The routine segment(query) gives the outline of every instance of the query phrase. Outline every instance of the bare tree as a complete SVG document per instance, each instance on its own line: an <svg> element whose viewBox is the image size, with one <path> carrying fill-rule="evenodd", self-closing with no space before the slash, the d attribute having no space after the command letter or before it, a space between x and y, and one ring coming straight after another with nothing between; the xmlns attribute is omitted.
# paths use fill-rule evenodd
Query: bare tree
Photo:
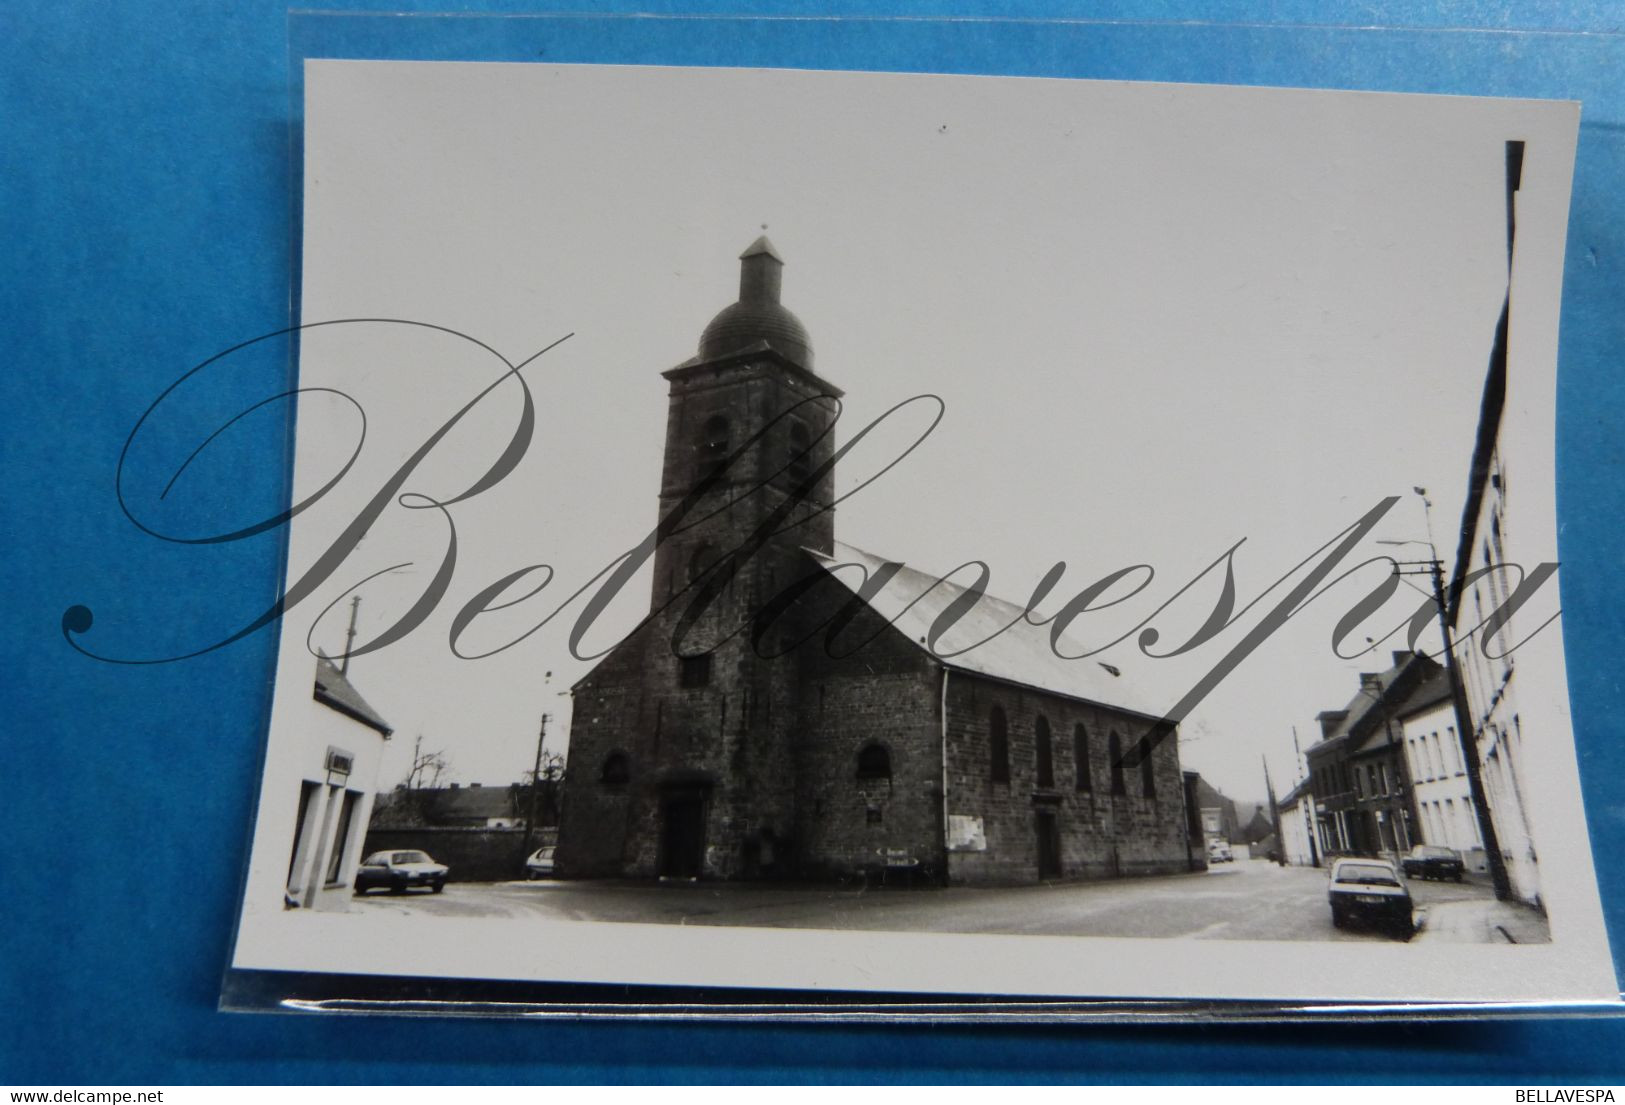
<svg viewBox="0 0 1625 1105"><path fill-rule="evenodd" d="M516 799L525 811L525 847L528 851L534 840L534 835L542 825L556 825L558 820L559 782L564 776L565 756L555 752L539 751L536 769L522 773L520 782L514 785Z"/></svg>
<svg viewBox="0 0 1625 1105"><path fill-rule="evenodd" d="M544 783L557 781L563 777L565 765L565 757L562 753L543 751L538 770L526 771L522 773L520 785L528 787L539 778Z"/></svg>
<svg viewBox="0 0 1625 1105"><path fill-rule="evenodd" d="M444 751L422 752L422 737L419 733L414 749L414 757L407 775L402 785L409 790L417 790L438 787L444 775L449 774L452 766Z"/></svg>

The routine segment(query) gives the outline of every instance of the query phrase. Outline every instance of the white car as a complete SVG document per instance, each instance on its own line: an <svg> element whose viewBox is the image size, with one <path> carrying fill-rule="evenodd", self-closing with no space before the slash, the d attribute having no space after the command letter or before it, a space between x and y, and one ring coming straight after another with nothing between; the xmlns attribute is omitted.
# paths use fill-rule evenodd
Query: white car
<svg viewBox="0 0 1625 1105"><path fill-rule="evenodd" d="M1208 843L1208 863L1232 862L1234 858L1232 850L1228 840L1216 839Z"/></svg>
<svg viewBox="0 0 1625 1105"><path fill-rule="evenodd" d="M354 891L358 896L380 887L399 893L413 887L429 887L435 894L442 891L449 872L448 867L435 861L424 852L417 850L391 850L373 853L357 868Z"/></svg>
<svg viewBox="0 0 1625 1105"><path fill-rule="evenodd" d="M534 880L550 877L554 871L554 846L544 846L530 855L525 864L527 879Z"/></svg>

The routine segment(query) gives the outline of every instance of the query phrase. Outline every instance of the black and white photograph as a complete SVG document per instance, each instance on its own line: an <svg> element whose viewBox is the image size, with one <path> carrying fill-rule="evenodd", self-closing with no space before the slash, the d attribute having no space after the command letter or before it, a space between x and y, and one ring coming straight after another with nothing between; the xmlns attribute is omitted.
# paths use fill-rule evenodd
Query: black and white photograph
<svg viewBox="0 0 1625 1105"><path fill-rule="evenodd" d="M490 63L310 61L305 71L299 325L207 365L189 386L245 357L288 357L297 389L244 416L239 429L284 418L295 447L285 582L264 765L233 965L245 969L414 977L1062 997L1461 1002L1618 1001L1575 762L1558 591L1554 447L1559 308L1579 106L1568 102L1000 77Z"/></svg>

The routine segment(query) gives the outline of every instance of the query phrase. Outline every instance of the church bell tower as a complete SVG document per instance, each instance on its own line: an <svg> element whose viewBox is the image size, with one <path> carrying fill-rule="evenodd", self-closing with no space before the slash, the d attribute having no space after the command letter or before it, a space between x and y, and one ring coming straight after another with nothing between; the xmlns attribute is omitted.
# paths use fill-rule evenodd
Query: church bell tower
<svg viewBox="0 0 1625 1105"><path fill-rule="evenodd" d="M799 320L780 302L784 262L764 236L740 255L739 297L704 327L695 356L663 374L669 387L650 616L576 685L557 864L564 875L687 878L777 878L793 873L797 859L797 753L802 707L801 652L777 653L783 638L794 639L798 615L787 614L761 642L752 631L765 604L821 569L804 550L833 550L834 433L841 392L814 372L812 342Z"/></svg>
<svg viewBox="0 0 1625 1105"><path fill-rule="evenodd" d="M764 235L740 254L739 300L717 313L701 334L697 356L664 373L670 387L660 504L663 532L655 557L652 610L679 613L688 604L678 596L729 557L738 555L727 589L714 603L713 630L726 633L803 573L802 547L830 553L834 541L833 474L818 471L828 463L835 449L834 425L841 391L814 373L812 343L805 327L781 301L784 261ZM766 536L763 526L784 532Z"/></svg>

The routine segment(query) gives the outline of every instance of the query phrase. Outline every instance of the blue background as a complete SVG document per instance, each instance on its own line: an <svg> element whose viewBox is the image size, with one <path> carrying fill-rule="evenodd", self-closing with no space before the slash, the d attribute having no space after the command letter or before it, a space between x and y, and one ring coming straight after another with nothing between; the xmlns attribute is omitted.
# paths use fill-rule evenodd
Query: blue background
<svg viewBox="0 0 1625 1105"><path fill-rule="evenodd" d="M6 340L0 382L0 491L5 509L0 716L6 903L0 969L0 1081L60 1085L92 1083L656 1080L1412 1080L1554 1082L1621 1079L1625 1020L1565 1020L1409 1026L1207 1027L932 1027L535 1023L240 1015L215 1011L246 851L274 642L267 632L185 663L133 667L84 659L63 642L59 619L75 603L96 612L86 645L116 656L166 655L223 637L271 603L279 570L277 535L206 548L154 541L120 514L112 479L126 435L163 388L212 352L288 324L295 174L286 8L266 1L127 4L13 2L0 9L0 332ZM1585 102L1565 287L1558 418L1564 624L1586 796L1613 942L1625 948L1625 807L1615 793L1621 766L1620 564L1625 414L1620 266L1625 249L1625 50L1619 9L1572 5L1295 3L1118 3L798 4L787 0L725 9L776 15L873 14L994 17L942 21L609 19L299 22L295 45L333 54L921 70L1273 84L1574 98ZM227 480L198 487L186 507L197 528L279 503L288 451L281 435L270 433ZM282 378L280 356L267 355L232 378L250 402ZM602 10L678 11L675 5L623 0ZM722 4L688 2L683 12L723 11Z"/></svg>

